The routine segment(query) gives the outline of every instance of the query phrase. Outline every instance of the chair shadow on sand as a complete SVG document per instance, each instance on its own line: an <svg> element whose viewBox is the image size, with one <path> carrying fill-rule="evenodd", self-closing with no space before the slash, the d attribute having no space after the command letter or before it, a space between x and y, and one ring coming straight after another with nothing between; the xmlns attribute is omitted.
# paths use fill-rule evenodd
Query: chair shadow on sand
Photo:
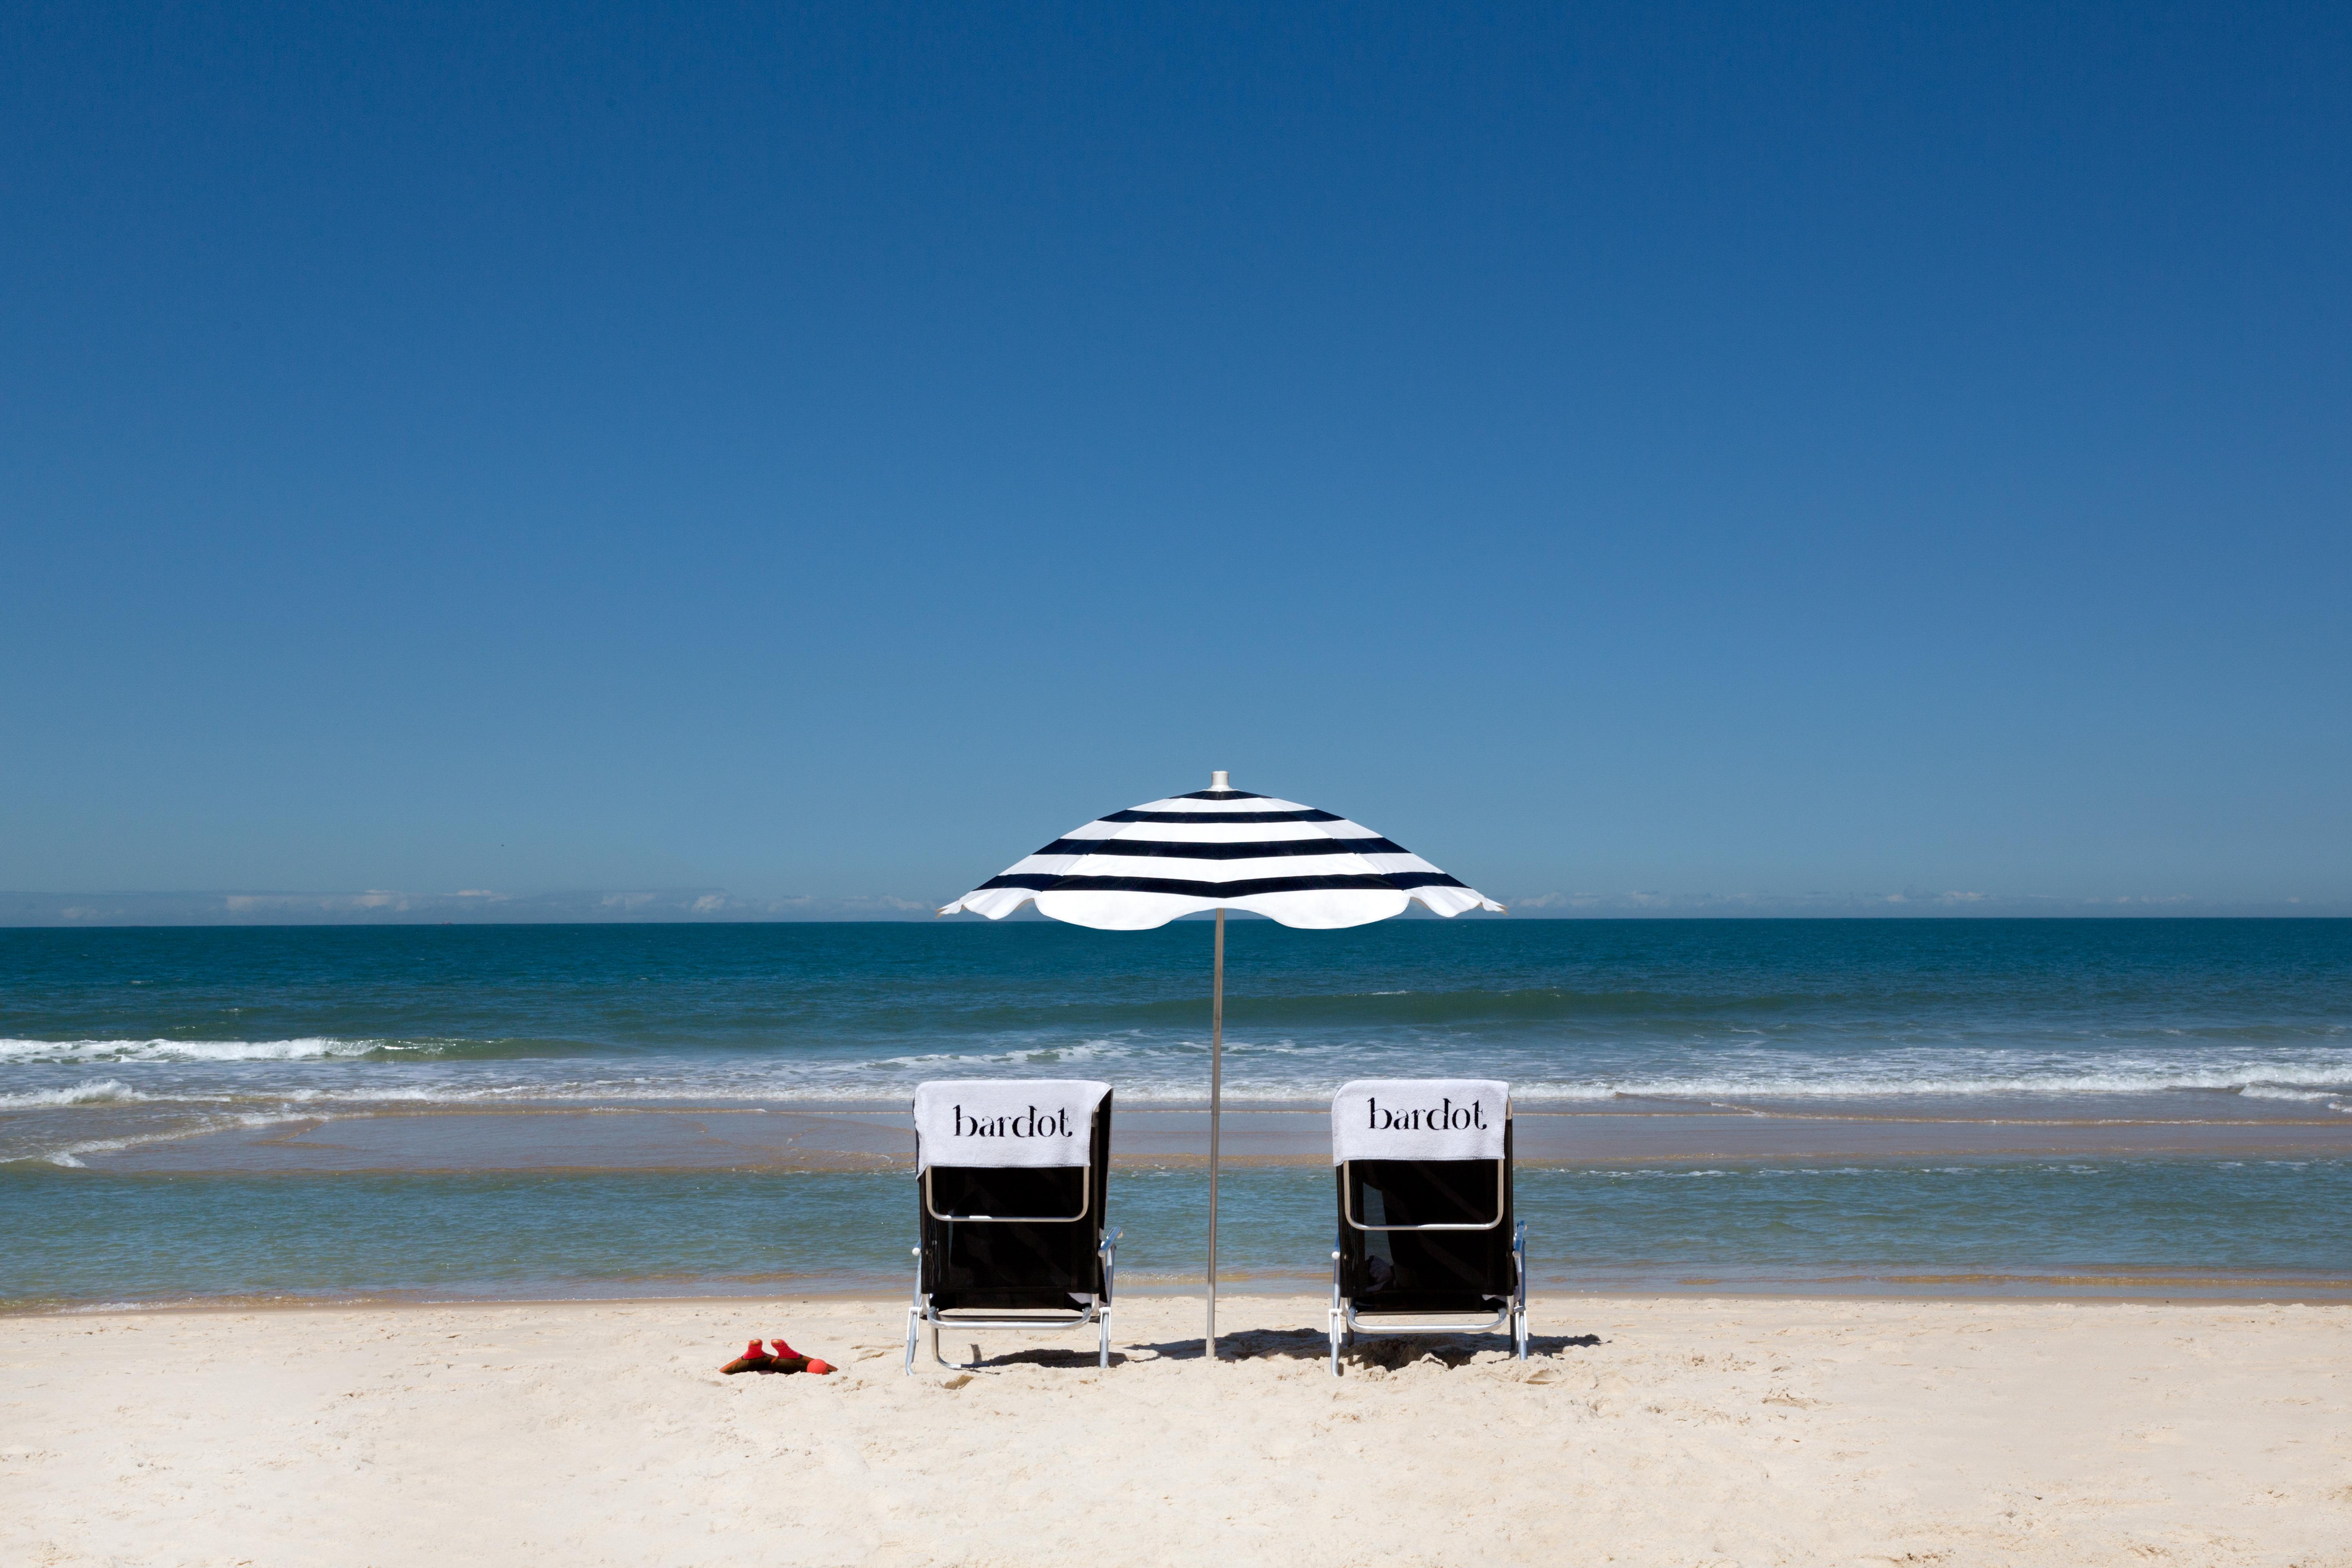
<svg viewBox="0 0 2352 1568"><path fill-rule="evenodd" d="M1508 1357L1507 1342L1494 1335L1387 1337L1360 1332L1354 1345L1341 1352L1342 1368L1396 1368L1431 1355L1450 1367L1465 1366L1483 1352L1490 1357ZM1275 1359L1326 1363L1330 1351L1327 1332L1318 1329L1250 1330L1219 1335L1220 1360L1237 1362ZM1068 1348L1030 1348L993 1356L979 1356L961 1363L965 1370L984 1370L1024 1364L1095 1371L1095 1351ZM1131 1361L1202 1361L1204 1345L1199 1336L1185 1339L1113 1347L1110 1363L1114 1369ZM1598 1334L1529 1336L1530 1359L1555 1358L1571 1350L1595 1348L1604 1342Z"/></svg>

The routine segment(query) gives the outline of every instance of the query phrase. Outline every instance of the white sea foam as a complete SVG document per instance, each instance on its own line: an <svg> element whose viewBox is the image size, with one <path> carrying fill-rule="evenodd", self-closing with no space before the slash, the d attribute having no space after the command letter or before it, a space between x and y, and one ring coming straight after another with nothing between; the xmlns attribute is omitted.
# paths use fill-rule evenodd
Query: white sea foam
<svg viewBox="0 0 2352 1568"><path fill-rule="evenodd" d="M2265 1085L2247 1086L2238 1091L2245 1099L2309 1102L2335 1102L2341 1097L2341 1090Z"/></svg>
<svg viewBox="0 0 2352 1568"><path fill-rule="evenodd" d="M208 1117L163 1129L116 1137L78 1140L52 1149L37 1149L0 1158L0 1163L43 1163L76 1170L87 1166L81 1156L115 1152L137 1147L179 1141L236 1128L257 1128L292 1121L315 1120L312 1115L278 1112L241 1112L231 1115Z"/></svg>
<svg viewBox="0 0 2352 1568"><path fill-rule="evenodd" d="M905 1069L929 1071L943 1068L1033 1065L1043 1062L1070 1062L1148 1056L1163 1057L1184 1048L1183 1042L1150 1044L1097 1038L1073 1042L1034 1042L992 1051L942 1052L897 1056L870 1061L823 1064L831 1070L869 1073L877 1070Z"/></svg>
<svg viewBox="0 0 2352 1568"><path fill-rule="evenodd" d="M21 1110L86 1105L131 1103L149 1100L152 1097L133 1089L115 1079L93 1080L60 1089L0 1095L0 1110Z"/></svg>
<svg viewBox="0 0 2352 1568"><path fill-rule="evenodd" d="M0 1063L147 1062L180 1063L273 1061L361 1057L385 1047L385 1041L313 1037L281 1040L184 1041L162 1039L88 1039L67 1041L0 1038Z"/></svg>
<svg viewBox="0 0 2352 1568"><path fill-rule="evenodd" d="M1755 1075L1654 1076L1591 1081L1519 1081L1513 1086L1519 1100L1600 1101L1617 1099L1709 1100L1863 1100L1966 1097L2087 1097L2190 1090L2231 1092L2255 1099L2327 1099L2352 1089L2352 1063L2332 1064L2334 1070L2286 1078L2275 1062L2200 1068L2176 1063L2133 1063L2094 1071L1999 1072L1956 1070L1942 1072L1859 1072L1827 1068L1816 1074L1760 1072ZM2336 1088L2318 1088L2333 1079Z"/></svg>
<svg viewBox="0 0 2352 1568"><path fill-rule="evenodd" d="M2247 1068L2233 1072L2163 1071L1876 1076L1866 1073L1649 1076L1570 1080L1521 1078L1514 1081L1514 1098L1525 1108L1647 1100L1737 1109L1757 1102L1883 1101L1908 1099L2091 1099L2188 1090L2241 1095L2249 1100L2337 1108L2351 1090L2281 1086L2273 1069ZM748 1067L737 1071L690 1070L622 1079L365 1083L335 1088L290 1087L270 1098L290 1104L468 1104L524 1100L571 1102L732 1101L867 1102L898 1099L923 1079L961 1073L1022 1073L1047 1065L1023 1055L904 1060L884 1070L869 1063L822 1072L781 1066ZM1324 1100L1352 1069L1256 1076L1229 1065L1224 1094L1230 1102L1297 1103ZM1206 1083L1196 1064L1159 1061L1109 1073L1126 1104L1185 1103L1202 1100Z"/></svg>
<svg viewBox="0 0 2352 1568"><path fill-rule="evenodd" d="M1086 1071L1114 1082L1125 1105L1197 1104L1205 1097L1207 1039L1113 1030L1057 1038L1022 1032L943 1039L934 1048L869 1055L836 1047L634 1055L623 1058L472 1059L458 1040L416 1042L321 1037L274 1040L0 1039L0 1085L14 1078L24 1092L0 1097L0 1110L153 1101L299 1105L712 1102L876 1103L900 1100L925 1078ZM1234 1103L1317 1103L1349 1077L1445 1070L1475 1057L1480 1070L1509 1079L1522 1107L1599 1105L1625 1099L1690 1102L1730 1110L1767 1102L2093 1099L2194 1091L2352 1115L2352 1050L2331 1047L2209 1047L2109 1044L1900 1044L1827 1049L1747 1043L1678 1049L1412 1037L1329 1038L1276 1037L1226 1041L1225 1095ZM118 1067L119 1076L35 1089L19 1069Z"/></svg>
<svg viewBox="0 0 2352 1568"><path fill-rule="evenodd" d="M1599 1104L1622 1100L1691 1101L1728 1108L1747 1102L1979 1098L2064 1099L2190 1091L2241 1095L2249 1100L2332 1105L2352 1091L2352 1071L2283 1073L2276 1063L2200 1069L2168 1063L2134 1064L2089 1072L2058 1070L1874 1072L1843 1070L1692 1074L1662 1073L1572 1079L1524 1076L1514 1080L1515 1098L1525 1107L1547 1103ZM509 1071L501 1081L358 1084L340 1088L289 1087L282 1098L297 1103L478 1103L488 1100L866 1101L894 1099L925 1078L971 1072L1016 1073L1075 1058L1021 1051L901 1058L884 1062L826 1064L747 1063L730 1071L703 1062L687 1069L624 1078L573 1078L516 1081ZM1321 1100L1371 1057L1349 1061L1344 1057L1327 1072L1299 1071L1304 1063L1253 1074L1246 1059L1228 1064L1225 1094L1234 1102ZM1198 1100L1205 1089L1197 1061L1149 1054L1110 1073L1127 1104Z"/></svg>

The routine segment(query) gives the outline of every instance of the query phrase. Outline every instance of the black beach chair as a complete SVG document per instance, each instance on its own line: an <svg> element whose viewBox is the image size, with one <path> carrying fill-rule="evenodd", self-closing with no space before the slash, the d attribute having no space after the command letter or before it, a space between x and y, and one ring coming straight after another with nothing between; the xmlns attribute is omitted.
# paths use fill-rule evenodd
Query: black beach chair
<svg viewBox="0 0 2352 1568"><path fill-rule="evenodd" d="M1098 1364L1108 1367L1117 1232L1105 1233L1113 1097L1108 1084L1085 1080L971 1080L922 1084L916 1093L919 1237L916 1287L908 1315L904 1371L913 1372L919 1331L928 1327L933 1358L940 1363L940 1329L1029 1331L1098 1327Z"/></svg>
<svg viewBox="0 0 2352 1568"><path fill-rule="evenodd" d="M1342 1087L1332 1104L1339 1215L1329 1318L1330 1369L1338 1376L1340 1352L1359 1331L1376 1334L1508 1332L1518 1359L1527 1359L1528 1343L1525 1226L1514 1215L1512 1135L1507 1086L1497 1080L1356 1080Z"/></svg>

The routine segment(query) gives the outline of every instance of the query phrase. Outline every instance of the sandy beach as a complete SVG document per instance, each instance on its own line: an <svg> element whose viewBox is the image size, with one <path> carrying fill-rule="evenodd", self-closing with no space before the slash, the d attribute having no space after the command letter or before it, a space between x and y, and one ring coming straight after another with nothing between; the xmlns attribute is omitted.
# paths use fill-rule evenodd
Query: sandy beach
<svg viewBox="0 0 2352 1568"><path fill-rule="evenodd" d="M1549 1298L1537 1303L1537 1357L1523 1366L1473 1341L1368 1342L1336 1382L1323 1365L1317 1299L1239 1295L1223 1304L1229 1364L1200 1360L1198 1300L1158 1296L1122 1303L1108 1373L1066 1339L987 1336L971 1372L899 1373L902 1303L861 1299L20 1315L0 1323L0 1560L46 1564L167 1564L1298 1563L2352 1563L2352 1310L2285 1304ZM720 1375L716 1369L756 1330L843 1363L835 1377Z"/></svg>

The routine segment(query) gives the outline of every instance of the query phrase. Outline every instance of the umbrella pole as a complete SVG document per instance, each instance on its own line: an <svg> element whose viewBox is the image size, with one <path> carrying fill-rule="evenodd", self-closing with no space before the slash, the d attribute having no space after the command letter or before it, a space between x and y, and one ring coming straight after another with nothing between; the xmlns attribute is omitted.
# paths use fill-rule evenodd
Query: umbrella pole
<svg viewBox="0 0 2352 1568"><path fill-rule="evenodd" d="M1216 1253L1222 1074L1222 1021L1225 934L1225 910L1221 906L1215 912L1214 954L1213 989L1213 1034L1209 1184L1209 1223L1207 1261L1207 1304L1205 1357L1213 1363L1216 1358Z"/></svg>

